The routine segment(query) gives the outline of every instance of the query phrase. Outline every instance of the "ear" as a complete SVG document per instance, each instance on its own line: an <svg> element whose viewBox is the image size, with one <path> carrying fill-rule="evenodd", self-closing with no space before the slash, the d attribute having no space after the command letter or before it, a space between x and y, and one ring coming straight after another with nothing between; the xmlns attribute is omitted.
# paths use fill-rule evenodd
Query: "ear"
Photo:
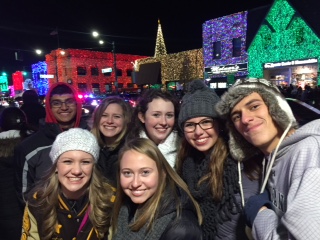
<svg viewBox="0 0 320 240"><path fill-rule="evenodd" d="M142 112L139 112L138 115L139 120L143 123L145 123L145 118Z"/></svg>

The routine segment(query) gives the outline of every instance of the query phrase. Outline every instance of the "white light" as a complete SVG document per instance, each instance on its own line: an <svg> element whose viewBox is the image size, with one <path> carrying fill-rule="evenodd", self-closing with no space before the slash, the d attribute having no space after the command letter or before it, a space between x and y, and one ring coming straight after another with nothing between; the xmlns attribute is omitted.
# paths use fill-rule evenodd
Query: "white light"
<svg viewBox="0 0 320 240"><path fill-rule="evenodd" d="M61 55L65 55L65 51L61 50L60 53Z"/></svg>
<svg viewBox="0 0 320 240"><path fill-rule="evenodd" d="M99 36L99 33L95 31L92 32L93 37L95 37Z"/></svg>
<svg viewBox="0 0 320 240"><path fill-rule="evenodd" d="M42 52L40 49L36 49L35 52L40 55Z"/></svg>
<svg viewBox="0 0 320 240"><path fill-rule="evenodd" d="M104 41L103 40L99 40L99 44L102 44L100 45L104 44Z"/></svg>

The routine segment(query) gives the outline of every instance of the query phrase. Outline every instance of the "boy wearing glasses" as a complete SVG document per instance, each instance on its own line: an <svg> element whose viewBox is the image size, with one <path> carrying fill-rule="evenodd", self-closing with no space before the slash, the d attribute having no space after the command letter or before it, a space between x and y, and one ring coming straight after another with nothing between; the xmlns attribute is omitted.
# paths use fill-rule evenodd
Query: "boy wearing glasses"
<svg viewBox="0 0 320 240"><path fill-rule="evenodd" d="M65 83L60 82L51 86L46 96L45 101L46 115L45 122L41 123L38 131L22 142L16 147L14 156L16 167L16 189L19 196L23 197L23 194L33 186L35 182L41 178L52 165L49 156L50 149L55 139L58 134L71 128L79 128L90 129L85 121L81 119L82 111L82 105L74 88L70 85Z"/></svg>
<svg viewBox="0 0 320 240"><path fill-rule="evenodd" d="M218 115L213 106L220 100L214 90L207 87L202 80L195 80L189 84L189 92L185 94L182 100L178 121L179 126L184 134L184 138L178 155L177 166L177 171L187 184L193 196L199 204L204 218L202 226L203 239L247 239L245 232L245 226L242 216L243 204L247 198L258 193L258 181L254 180L256 176L249 170L245 173L243 164L235 162L229 155L224 128L225 124L218 118Z"/></svg>

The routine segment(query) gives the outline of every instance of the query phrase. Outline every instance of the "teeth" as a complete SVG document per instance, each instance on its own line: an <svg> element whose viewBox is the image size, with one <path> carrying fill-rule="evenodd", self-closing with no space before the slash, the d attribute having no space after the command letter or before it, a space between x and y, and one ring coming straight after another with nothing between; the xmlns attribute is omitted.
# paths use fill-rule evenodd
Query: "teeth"
<svg viewBox="0 0 320 240"><path fill-rule="evenodd" d="M199 143L204 142L206 141L206 137L205 139L197 139L196 142L201 142Z"/></svg>
<svg viewBox="0 0 320 240"><path fill-rule="evenodd" d="M70 181L77 181L81 180L81 178L69 178Z"/></svg>

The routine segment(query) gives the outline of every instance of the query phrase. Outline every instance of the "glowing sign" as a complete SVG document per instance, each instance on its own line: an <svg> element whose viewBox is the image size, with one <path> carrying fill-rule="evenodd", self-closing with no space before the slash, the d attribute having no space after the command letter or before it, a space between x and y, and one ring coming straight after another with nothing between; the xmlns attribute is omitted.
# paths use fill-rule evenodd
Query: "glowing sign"
<svg viewBox="0 0 320 240"><path fill-rule="evenodd" d="M282 62L270 63L266 63L264 64L264 68L272 68L288 66L301 65L306 64L317 63L318 61L317 59L313 58L312 59L298 60L288 61Z"/></svg>

